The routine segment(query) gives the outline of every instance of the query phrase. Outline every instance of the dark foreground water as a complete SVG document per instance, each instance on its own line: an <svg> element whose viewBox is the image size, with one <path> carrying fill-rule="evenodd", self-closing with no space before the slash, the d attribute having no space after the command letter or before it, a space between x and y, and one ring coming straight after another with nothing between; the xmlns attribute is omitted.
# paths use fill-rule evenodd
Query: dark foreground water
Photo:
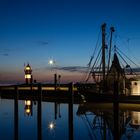
<svg viewBox="0 0 140 140"><path fill-rule="evenodd" d="M70 104L72 103L64 103L48 101L41 101L43 102L37 101L26 100L4 99L0 99L0 140L112 140L116 139L127 140L127 139L138 140L140 139L140 105L132 104L120 104L119 110L113 110L113 104L109 103L89 103L85 102Z"/></svg>

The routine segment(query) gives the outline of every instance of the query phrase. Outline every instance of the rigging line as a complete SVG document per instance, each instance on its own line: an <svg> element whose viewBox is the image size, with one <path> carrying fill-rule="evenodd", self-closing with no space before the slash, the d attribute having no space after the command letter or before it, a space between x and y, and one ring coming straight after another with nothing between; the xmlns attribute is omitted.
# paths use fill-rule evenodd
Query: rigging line
<svg viewBox="0 0 140 140"><path fill-rule="evenodd" d="M95 139L97 140L97 138L95 134L94 129L88 118L86 114L85 115L85 120L87 121L87 125L88 124L90 128L93 133Z"/></svg>
<svg viewBox="0 0 140 140"><path fill-rule="evenodd" d="M114 43L115 44L116 44L118 36L118 32L116 30L114 33L114 41L113 39Z"/></svg>
<svg viewBox="0 0 140 140"><path fill-rule="evenodd" d="M136 39L140 39L140 37L134 37L132 38L126 38L127 46L129 48L127 48L130 53L131 51L131 53L133 57L137 62L139 65L140 63L136 57L132 54L133 52L132 51L132 47L130 47L130 41Z"/></svg>
<svg viewBox="0 0 140 140"><path fill-rule="evenodd" d="M102 48L101 48L97 56L97 58L96 58L91 70L93 70L96 64L97 62L98 64L98 62L101 58L101 52Z"/></svg>
<svg viewBox="0 0 140 140"><path fill-rule="evenodd" d="M98 62L98 59L101 54L101 50L103 49L100 49L99 54L98 52L97 58L96 58L94 63L87 77L86 82L89 80L90 76L90 75L92 72L95 66L96 62Z"/></svg>
<svg viewBox="0 0 140 140"><path fill-rule="evenodd" d="M127 65L129 65L124 59L118 51L117 52L118 54L123 60ZM130 68L131 72L133 72L136 76L137 74L135 72L134 73L131 67ZM133 61L132 60L132 62L133 62ZM134 62L134 64L135 64L135 63Z"/></svg>
<svg viewBox="0 0 140 140"><path fill-rule="evenodd" d="M121 43L124 45L128 52L132 51L130 50L131 48L130 44L131 40L140 39L140 36L134 37L123 37L119 35L118 34L119 40L121 40L120 44Z"/></svg>
<svg viewBox="0 0 140 140"><path fill-rule="evenodd" d="M101 29L99 32L97 41L95 46L96 46L92 56L94 56L97 49L100 37L101 31Z"/></svg>
<svg viewBox="0 0 140 140"><path fill-rule="evenodd" d="M99 75L98 73L96 82L99 82L100 80L100 73ZM101 61L100 65L99 69L100 68L99 70L100 72L102 63Z"/></svg>
<svg viewBox="0 0 140 140"><path fill-rule="evenodd" d="M96 62L97 62L97 63L93 65L92 70L92 72L95 68L97 70L101 69L101 68L102 60L101 62L102 57L101 53L100 53L98 58Z"/></svg>
<svg viewBox="0 0 140 140"><path fill-rule="evenodd" d="M110 134L113 134L113 129L112 131L110 124L109 126L109 122L106 116L104 114L104 119L105 119L108 131L108 133L110 140L111 140L111 136L113 136Z"/></svg>
<svg viewBox="0 0 140 140"><path fill-rule="evenodd" d="M122 44L128 53L130 52L130 45L129 45L130 44L129 41L131 40L128 37L122 37L122 36L120 36L119 34L117 36L119 40L119 41L117 41L117 43L119 47L119 44ZM119 42L119 43L118 43Z"/></svg>
<svg viewBox="0 0 140 140"><path fill-rule="evenodd" d="M127 45L128 45L128 43L130 39L129 37L121 37L121 36L117 34L117 36L119 39L120 40L121 40L120 44L122 41L122 44Z"/></svg>
<svg viewBox="0 0 140 140"><path fill-rule="evenodd" d="M86 80L87 83L88 79L89 81L90 75L92 72L95 66L96 62L98 63L99 60L98 59L101 54L101 48L94 63L90 71Z"/></svg>
<svg viewBox="0 0 140 140"><path fill-rule="evenodd" d="M109 42L110 34L107 34L106 37L106 44L105 45L109 44Z"/></svg>
<svg viewBox="0 0 140 140"><path fill-rule="evenodd" d="M85 80L87 76L87 70L89 73L89 68L87 66L85 72L83 72L83 74L81 78L81 82L85 82Z"/></svg>
<svg viewBox="0 0 140 140"><path fill-rule="evenodd" d="M118 51L116 50L117 53L126 64L128 65L128 63L126 61Z"/></svg>
<svg viewBox="0 0 140 140"><path fill-rule="evenodd" d="M92 62L94 57L95 57L95 53L97 51L97 48L99 43L100 35L101 34L101 30L99 31L99 33L98 33L98 38L95 46L96 46L94 50L93 55L91 56L89 63L87 65L88 66L88 70L87 71L88 71L88 73L90 73L91 70L89 68L90 68ZM90 76L88 76L89 78ZM87 76L84 76L87 77ZM87 78L84 78L87 79ZM88 80L85 80L88 81ZM91 75L89 74L89 75ZM88 79L90 79L88 78ZM98 56L98 55L97 55Z"/></svg>
<svg viewBox="0 0 140 140"><path fill-rule="evenodd" d="M140 67L127 56L121 51L120 50L120 49L117 48L117 50L119 50L119 53L120 52L131 62L136 66L139 68L140 68ZM117 51L117 52L118 52L118 51Z"/></svg>
<svg viewBox="0 0 140 140"><path fill-rule="evenodd" d="M130 40L132 39L128 38L127 40L128 46L127 44L128 48L128 51L131 52L132 56L137 62L139 65L140 63L137 58L132 54L134 54L131 47L130 46Z"/></svg>
<svg viewBox="0 0 140 140"><path fill-rule="evenodd" d="M109 70L110 62L111 52L112 46L113 32L115 32L115 31L114 27L111 27L110 30L110 38L109 45L110 43L109 47L109 51L108 60L107 73Z"/></svg>
<svg viewBox="0 0 140 140"><path fill-rule="evenodd" d="M98 36L95 47L93 54L90 59L89 63L87 64L88 68L87 70L89 74L90 69L89 71L89 69L91 65L93 59L95 55L95 52L97 49L100 37L101 31L100 29L98 35ZM86 77L82 79L87 79L85 78L88 76L83 76ZM83 80L83 81L84 81L85 80Z"/></svg>
<svg viewBox="0 0 140 140"><path fill-rule="evenodd" d="M93 140L93 136L87 122L86 123L86 118L85 120L84 116L82 117L81 115L81 118L85 125L87 129L90 139Z"/></svg>
<svg viewBox="0 0 140 140"><path fill-rule="evenodd" d="M101 29L98 34L97 42L96 43L95 48L89 62L88 64L89 68L95 55L95 53L97 50L98 45L100 37L101 31Z"/></svg>
<svg viewBox="0 0 140 140"><path fill-rule="evenodd" d="M132 55L135 60L136 60L139 65L140 65L140 63L137 58L133 55Z"/></svg>

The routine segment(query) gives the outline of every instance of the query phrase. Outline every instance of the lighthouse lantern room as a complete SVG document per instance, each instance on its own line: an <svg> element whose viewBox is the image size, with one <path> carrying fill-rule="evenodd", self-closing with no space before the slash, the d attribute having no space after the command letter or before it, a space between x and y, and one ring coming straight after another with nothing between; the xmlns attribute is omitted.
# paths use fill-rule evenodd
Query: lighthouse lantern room
<svg viewBox="0 0 140 140"><path fill-rule="evenodd" d="M24 70L25 74L25 80L26 84L29 84L30 83L31 85L32 81L32 70L30 65L28 63Z"/></svg>

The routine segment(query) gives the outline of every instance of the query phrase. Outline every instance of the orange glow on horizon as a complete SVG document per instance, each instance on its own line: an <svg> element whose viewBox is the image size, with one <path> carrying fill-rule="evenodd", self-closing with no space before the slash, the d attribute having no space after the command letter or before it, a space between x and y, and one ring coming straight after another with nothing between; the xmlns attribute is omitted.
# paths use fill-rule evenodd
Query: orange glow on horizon
<svg viewBox="0 0 140 140"><path fill-rule="evenodd" d="M24 83L25 79L24 78L29 78L31 78L31 74L29 77L28 73L26 77L25 74L22 70L23 69L16 69L16 71L9 71L11 72L6 71L5 74L1 73L0 73L2 76L0 82L5 84L5 83L9 84L10 82L11 84L18 83ZM60 83L79 82L81 82L83 80L84 74L79 72L72 72L60 70L57 70L57 74L59 75L60 74L61 76ZM36 81L38 82L49 83L53 83L54 81L54 71L52 71L49 69L43 69L41 70L34 70L33 76ZM23 79L23 75L24 77Z"/></svg>

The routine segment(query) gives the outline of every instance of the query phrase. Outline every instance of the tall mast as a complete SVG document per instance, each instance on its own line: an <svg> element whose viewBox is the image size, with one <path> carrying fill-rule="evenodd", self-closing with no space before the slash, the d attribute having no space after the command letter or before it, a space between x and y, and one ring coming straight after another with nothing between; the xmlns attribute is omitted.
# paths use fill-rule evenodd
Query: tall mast
<svg viewBox="0 0 140 140"><path fill-rule="evenodd" d="M104 23L104 25L103 23L101 27L102 29L102 64L103 78L103 84L105 81L105 50L106 46L105 42L106 30L106 23Z"/></svg>
<svg viewBox="0 0 140 140"><path fill-rule="evenodd" d="M110 38L110 42L109 53L108 63L108 67L107 71L109 71L110 61L111 54L112 42L112 36L114 31L115 33L115 31L114 27L111 27L110 30L111 34Z"/></svg>

